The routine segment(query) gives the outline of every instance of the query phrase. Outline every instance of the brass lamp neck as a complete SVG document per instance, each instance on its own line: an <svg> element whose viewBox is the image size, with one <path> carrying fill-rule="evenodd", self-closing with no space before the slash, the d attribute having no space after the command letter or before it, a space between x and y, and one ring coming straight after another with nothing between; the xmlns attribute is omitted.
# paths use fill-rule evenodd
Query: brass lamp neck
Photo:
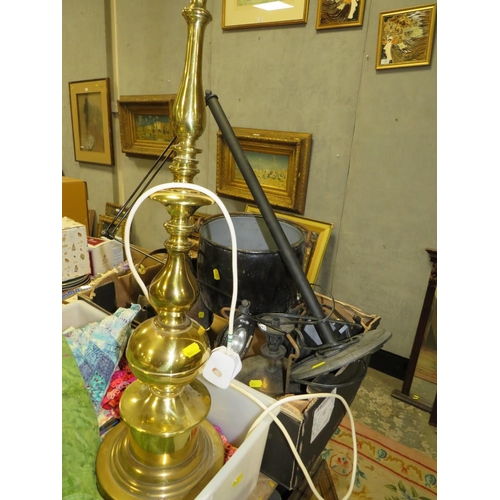
<svg viewBox="0 0 500 500"><path fill-rule="evenodd" d="M202 73L203 39L206 26L212 19L210 12L205 8L206 0L193 0L183 11L183 15L188 25L188 31L185 63L183 75L178 93L174 102L172 117L174 134L178 137L179 141L174 148L176 155L170 168L174 176L174 181L185 182L191 182L198 172L196 156L202 151L194 146L203 133L206 125L206 114L202 81Z"/></svg>

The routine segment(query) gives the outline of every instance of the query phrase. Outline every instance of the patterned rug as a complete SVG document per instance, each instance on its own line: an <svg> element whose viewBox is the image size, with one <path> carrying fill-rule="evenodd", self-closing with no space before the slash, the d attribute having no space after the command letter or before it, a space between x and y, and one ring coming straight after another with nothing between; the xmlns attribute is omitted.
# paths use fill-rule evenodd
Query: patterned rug
<svg viewBox="0 0 500 500"><path fill-rule="evenodd" d="M358 463L355 486L350 498L361 500L432 500L437 499L437 462L430 457L391 440L356 421L355 425L358 455ZM349 418L346 416L328 443L322 455L329 465L338 496L341 499L347 492L351 481L352 465L352 437Z"/></svg>

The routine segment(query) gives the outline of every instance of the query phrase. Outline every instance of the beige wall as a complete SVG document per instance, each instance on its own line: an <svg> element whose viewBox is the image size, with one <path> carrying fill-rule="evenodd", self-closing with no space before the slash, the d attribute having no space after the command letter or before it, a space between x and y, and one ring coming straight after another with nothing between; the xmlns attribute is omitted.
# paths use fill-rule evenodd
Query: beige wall
<svg viewBox="0 0 500 500"><path fill-rule="evenodd" d="M412 1L367 0L363 27L315 31L317 0L310 0L308 25L224 32L221 28L221 1L208 0L207 7L214 16L204 36L203 87L214 92L233 126L313 133L313 144L305 216L334 223L334 230L318 281L338 298L381 316L383 325L394 333L385 350L409 357L430 270L426 247L436 248L436 86L437 42L430 67L374 71L379 12L414 6ZM63 0L63 168L67 176L82 178L88 182L90 207L103 214L106 201L124 202L150 168L154 160L136 159L121 154L117 113L113 112L116 161L112 168L74 162L67 86L70 81L110 76L113 102L121 95L176 93L182 76L186 41L186 24L180 12L189 0L89 0L84 3L73 0ZM147 201L137 210L132 233L133 242L150 249L161 247L167 235L162 226L168 216L158 204ZM207 129L198 144L203 150L197 182L215 192L217 127L207 108ZM244 210L245 202L224 199L230 211ZM169 170L159 174L154 184L172 180Z"/></svg>

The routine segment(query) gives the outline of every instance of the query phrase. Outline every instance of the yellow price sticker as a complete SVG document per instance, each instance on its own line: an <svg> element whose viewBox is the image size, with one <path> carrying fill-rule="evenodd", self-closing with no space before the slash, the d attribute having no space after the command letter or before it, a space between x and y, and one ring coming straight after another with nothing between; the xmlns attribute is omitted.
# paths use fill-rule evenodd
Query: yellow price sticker
<svg viewBox="0 0 500 500"><path fill-rule="evenodd" d="M233 480L232 487L234 487L241 482L241 481L243 477L243 473L240 473L234 481Z"/></svg>
<svg viewBox="0 0 500 500"><path fill-rule="evenodd" d="M182 350L182 352L186 357L190 358L192 357L201 351L200 347L197 343L193 342Z"/></svg>
<svg viewBox="0 0 500 500"><path fill-rule="evenodd" d="M324 360L323 362L321 362L313 366L312 365L312 369L315 369L325 364Z"/></svg>

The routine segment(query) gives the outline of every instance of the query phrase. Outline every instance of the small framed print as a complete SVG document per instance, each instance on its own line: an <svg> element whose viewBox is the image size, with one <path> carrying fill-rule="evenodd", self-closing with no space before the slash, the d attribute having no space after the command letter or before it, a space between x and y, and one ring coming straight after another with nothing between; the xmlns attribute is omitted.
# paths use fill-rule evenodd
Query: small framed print
<svg viewBox="0 0 500 500"><path fill-rule="evenodd" d="M406 9L380 13L379 18L378 41L376 63L376 70L420 66L429 65L431 61L433 42L436 19L436 4Z"/></svg>
<svg viewBox="0 0 500 500"><path fill-rule="evenodd" d="M316 30L362 26L365 6L365 0L318 0L317 16L316 21Z"/></svg>
<svg viewBox="0 0 500 500"><path fill-rule="evenodd" d="M70 82L69 87L75 161L113 166L114 162L110 98L110 78L101 79Z"/></svg>
<svg viewBox="0 0 500 500"><path fill-rule="evenodd" d="M228 30L267 27L289 25L306 24L308 19L309 0L290 0L286 1L264 0L223 0L222 13L222 30Z"/></svg>
<svg viewBox="0 0 500 500"><path fill-rule="evenodd" d="M171 94L164 95L149 95L121 96L118 102L118 107L122 152L129 156L133 156L153 158L158 158L172 140L174 136L171 119L174 101L176 96Z"/></svg>

